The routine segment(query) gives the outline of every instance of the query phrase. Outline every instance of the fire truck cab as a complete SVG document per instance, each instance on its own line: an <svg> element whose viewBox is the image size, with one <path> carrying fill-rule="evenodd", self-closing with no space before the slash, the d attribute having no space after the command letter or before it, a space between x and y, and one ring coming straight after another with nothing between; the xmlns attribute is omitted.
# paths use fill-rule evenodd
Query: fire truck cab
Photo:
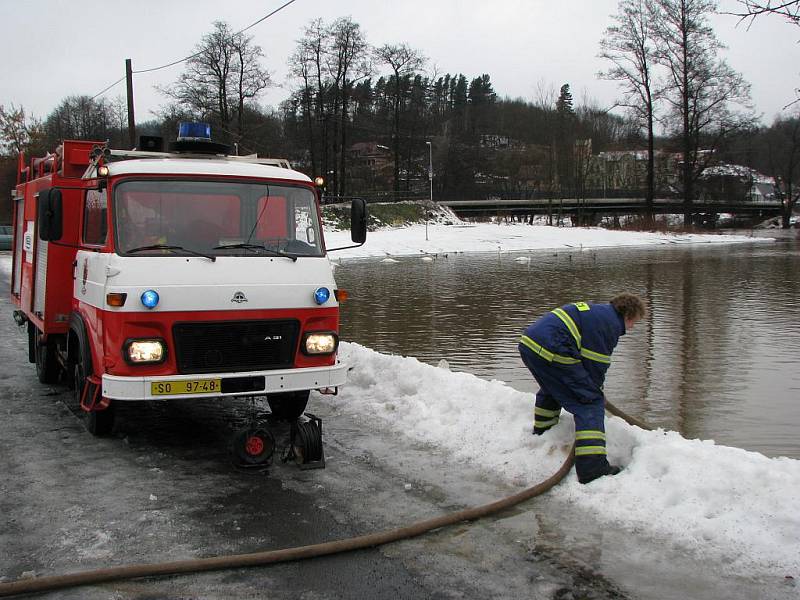
<svg viewBox="0 0 800 600"><path fill-rule="evenodd" d="M46 383L64 382L71 386L86 417L87 428L97 436L111 432L115 404L123 401L226 396L266 396L274 415L293 420L303 414L311 389L332 392L346 381L346 366L337 359L340 299L324 240L318 186L283 160L230 156L224 147L210 141L210 128L207 135L179 137L171 151L117 151L97 142L65 141L56 153L26 164L22 156L14 200L13 269L11 287L17 324L27 325L29 360L35 362L39 380ZM362 245L366 236L366 207L357 199L351 210L352 243Z"/></svg>

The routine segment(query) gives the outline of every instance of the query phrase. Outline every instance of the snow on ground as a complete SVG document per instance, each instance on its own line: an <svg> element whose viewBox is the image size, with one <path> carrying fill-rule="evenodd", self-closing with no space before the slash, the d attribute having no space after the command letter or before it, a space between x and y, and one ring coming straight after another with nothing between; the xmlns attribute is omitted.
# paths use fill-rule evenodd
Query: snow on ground
<svg viewBox="0 0 800 600"><path fill-rule="evenodd" d="M448 225L430 224L426 227L424 223L401 228L390 228L369 232L365 246L335 252L330 255L336 259L361 258L379 256L400 256L465 252L516 252L549 249L584 249L608 247L683 244L750 242L771 240L738 235L696 234L673 234L611 230L600 228L557 227L516 223L489 223ZM329 248L351 245L348 231L326 231L326 243Z"/></svg>
<svg viewBox="0 0 800 600"><path fill-rule="evenodd" d="M717 445L712 441L688 440L674 432L644 431L613 417L607 418L609 460L626 468L620 475L580 486L573 473L550 493L593 512L602 523L685 549L699 560L711 560L730 571L800 577L800 511L796 510L800 489L800 461L786 458L770 459L757 453ZM545 436L532 437L533 398L498 381L487 382L469 374L450 372L444 364L437 368L408 357L383 355L354 343L342 343L341 357L353 367L335 407L358 421L437 447L455 460L471 464L515 486L526 487L552 474L560 465L573 439L574 425L570 415L564 412L560 424ZM364 247L340 251L335 258L354 258L482 251L505 252L565 248L573 249L648 245L772 241L739 236L626 232L591 228L560 228L517 224L429 225L427 242L424 224L371 232ZM348 245L349 232L330 232L328 247ZM0 257L0 270L10 272L11 254Z"/></svg>
<svg viewBox="0 0 800 600"><path fill-rule="evenodd" d="M713 441L689 440L674 432L644 431L609 415L607 425L610 462L624 466L623 473L580 486L573 472L550 493L565 503L573 503L595 514L601 525L625 529L636 535L681 549L710 567L709 562L730 573L800 577L800 512L796 508L800 490L800 461L786 458L771 459L757 453L716 445ZM513 389L499 381L485 381L469 374L450 372L445 365L429 366L413 358L381 354L354 343L342 343L340 356L352 366L347 383L335 401L337 410L360 423L437 447L456 461L468 463L520 488L535 484L557 470L572 442L575 425L570 415L563 411L560 423L544 436L532 436L533 396ZM599 525L585 524L594 531Z"/></svg>
<svg viewBox="0 0 800 600"><path fill-rule="evenodd" d="M699 561L712 561L729 572L800 577L800 512L795 508L800 492L800 461L786 458L770 459L758 453L717 445L711 440L687 440L675 432L640 430L615 417L607 418L610 462L626 467L620 475L581 486L573 473L550 494L595 513L601 523L633 532L689 552ZM411 357L383 355L354 343L343 343L341 354L354 367L336 405L355 420L361 420L440 448L455 460L470 463L516 486L527 487L551 475L560 465L573 440L574 424L569 413L564 413L558 426L542 438L532 436L533 398L498 381L487 382L471 375L426 365ZM544 249L570 249L677 244L767 242L774 240L744 236L630 232L591 228L562 228L516 224L427 225L421 225L370 232L366 246L336 252L335 258L387 257L457 252L520 252ZM327 233L328 247L345 246L349 241L347 231Z"/></svg>

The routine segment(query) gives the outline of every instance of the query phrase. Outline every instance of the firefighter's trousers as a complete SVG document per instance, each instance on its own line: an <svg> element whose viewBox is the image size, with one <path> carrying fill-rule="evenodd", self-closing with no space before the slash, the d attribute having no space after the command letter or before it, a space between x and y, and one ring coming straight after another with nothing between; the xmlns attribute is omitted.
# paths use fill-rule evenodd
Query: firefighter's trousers
<svg viewBox="0 0 800 600"><path fill-rule="evenodd" d="M604 423L604 401L601 396L597 401L589 403L581 402L576 394L563 380L564 367L547 361L520 345L519 347L521 358L536 380L540 387L536 395L534 433L540 435L558 423L562 407L574 416L576 441L575 462L576 472L580 481L589 480L608 471L609 467L606 450L606 439Z"/></svg>

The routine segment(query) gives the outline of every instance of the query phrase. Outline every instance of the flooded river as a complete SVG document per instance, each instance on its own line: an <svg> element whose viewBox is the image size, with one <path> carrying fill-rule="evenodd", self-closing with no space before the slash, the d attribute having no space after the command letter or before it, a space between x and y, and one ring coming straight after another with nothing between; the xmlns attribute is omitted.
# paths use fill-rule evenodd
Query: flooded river
<svg viewBox="0 0 800 600"><path fill-rule="evenodd" d="M648 318L620 341L604 388L609 399L625 410L657 426L680 431L685 437L706 439L775 456L800 457L800 245L793 235L772 243L649 247L637 249L567 250L504 254L443 254L428 262L412 256L391 262L374 259L344 261L336 271L338 284L352 295L342 308L342 335L344 340L357 342L381 352L413 356L431 365L446 360L452 370L469 372L486 379L498 379L519 390L534 392L535 384L518 357L517 340L525 326L543 312L570 301L604 301L621 291L633 291L646 299L651 309Z"/></svg>

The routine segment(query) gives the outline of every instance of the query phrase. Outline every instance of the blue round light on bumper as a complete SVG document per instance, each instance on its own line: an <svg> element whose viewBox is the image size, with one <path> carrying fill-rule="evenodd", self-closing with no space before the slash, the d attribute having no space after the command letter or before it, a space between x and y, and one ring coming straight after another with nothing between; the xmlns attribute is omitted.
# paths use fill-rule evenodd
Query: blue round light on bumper
<svg viewBox="0 0 800 600"><path fill-rule="evenodd" d="M322 287L315 290L314 295L314 299L317 304L321 305L328 301L330 297L330 291L327 287Z"/></svg>
<svg viewBox="0 0 800 600"><path fill-rule="evenodd" d="M143 292L141 296L141 301L144 306L151 309L157 306L159 302L159 296L157 292L153 290L148 290Z"/></svg>

